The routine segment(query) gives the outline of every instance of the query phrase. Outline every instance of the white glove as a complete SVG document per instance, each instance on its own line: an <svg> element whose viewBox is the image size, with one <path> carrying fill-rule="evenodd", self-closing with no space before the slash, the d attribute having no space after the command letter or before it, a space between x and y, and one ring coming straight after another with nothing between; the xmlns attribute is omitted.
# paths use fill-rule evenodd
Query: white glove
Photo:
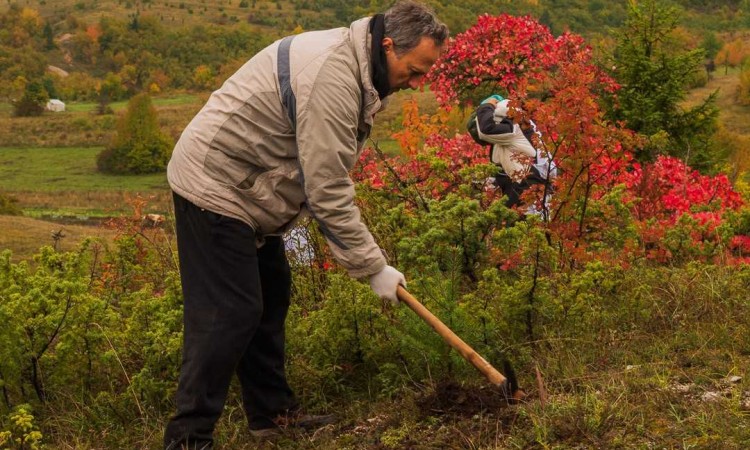
<svg viewBox="0 0 750 450"><path fill-rule="evenodd" d="M406 282L403 274L393 267L387 264L381 271L375 274L370 277L370 285L372 289L380 298L389 300L393 306L397 306L399 303L397 295L397 289L398 285L406 286Z"/></svg>

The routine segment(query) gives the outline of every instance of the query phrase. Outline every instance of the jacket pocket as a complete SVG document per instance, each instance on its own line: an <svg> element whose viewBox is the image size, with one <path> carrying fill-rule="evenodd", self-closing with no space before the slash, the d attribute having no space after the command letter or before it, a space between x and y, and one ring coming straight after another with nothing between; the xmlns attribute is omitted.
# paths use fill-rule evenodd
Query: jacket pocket
<svg viewBox="0 0 750 450"><path fill-rule="evenodd" d="M252 166L249 171L245 179L241 181L235 185L238 189L245 190L250 189L254 186L257 179L261 175L265 172L265 169L261 168L257 166Z"/></svg>
<svg viewBox="0 0 750 450"><path fill-rule="evenodd" d="M299 172L288 167L279 167L259 174L250 188L244 189L236 186L231 188L253 208L249 212L258 223L260 234L276 234L299 215L305 203L305 197L303 189L297 178Z"/></svg>
<svg viewBox="0 0 750 450"><path fill-rule="evenodd" d="M220 184L234 186L245 189L250 188L253 184L255 180L265 169L249 162L240 160L237 156L227 153L215 147L211 147L207 153L204 161L203 170L206 175Z"/></svg>

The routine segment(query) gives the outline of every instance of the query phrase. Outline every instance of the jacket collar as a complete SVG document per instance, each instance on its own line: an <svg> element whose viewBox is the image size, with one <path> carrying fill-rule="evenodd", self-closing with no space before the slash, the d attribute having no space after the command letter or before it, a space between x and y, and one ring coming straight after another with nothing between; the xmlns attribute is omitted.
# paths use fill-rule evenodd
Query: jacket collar
<svg viewBox="0 0 750 450"><path fill-rule="evenodd" d="M354 47L356 57L359 67L360 75L363 91L363 114L365 122L369 125L372 125L375 114L385 108L388 102L388 96L381 101L373 84L371 73L371 35L369 31L369 24L372 17L368 17L357 20L350 25L350 37Z"/></svg>

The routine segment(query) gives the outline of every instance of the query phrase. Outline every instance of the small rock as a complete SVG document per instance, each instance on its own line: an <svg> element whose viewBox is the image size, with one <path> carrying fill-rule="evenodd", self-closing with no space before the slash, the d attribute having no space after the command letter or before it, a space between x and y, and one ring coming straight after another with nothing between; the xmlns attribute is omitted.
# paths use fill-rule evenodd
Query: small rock
<svg viewBox="0 0 750 450"><path fill-rule="evenodd" d="M668 389L673 392L682 393L686 393L690 391L692 386L694 385L690 384L682 384L676 383L678 384L674 384L670 385Z"/></svg>
<svg viewBox="0 0 750 450"><path fill-rule="evenodd" d="M735 384L739 383L742 379L742 378L743 377L739 376L734 375L736 376L731 376L727 377L727 381L731 384Z"/></svg>
<svg viewBox="0 0 750 450"><path fill-rule="evenodd" d="M746 392L741 402L741 407L745 410L750 410L750 392Z"/></svg>
<svg viewBox="0 0 750 450"><path fill-rule="evenodd" d="M701 397L701 400L707 402L716 402L722 399L722 395L718 392L708 391L709 392L705 392Z"/></svg>

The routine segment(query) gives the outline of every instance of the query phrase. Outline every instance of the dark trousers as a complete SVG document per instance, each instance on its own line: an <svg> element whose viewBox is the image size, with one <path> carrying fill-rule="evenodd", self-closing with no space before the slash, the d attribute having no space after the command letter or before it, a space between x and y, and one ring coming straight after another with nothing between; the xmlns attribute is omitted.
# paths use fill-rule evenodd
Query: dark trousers
<svg viewBox="0 0 750 450"><path fill-rule="evenodd" d="M263 246L257 249L255 231L244 222L201 209L174 193L175 216L181 278L184 297L184 328L182 363L176 399L177 412L167 426L164 439L166 448L211 448L214 427L224 407L232 376L235 372L240 380L244 408L249 420L257 416L272 417L296 406L296 400L286 380L284 366L284 324L290 301L291 272L284 251L283 240L279 237L267 237Z"/></svg>
<svg viewBox="0 0 750 450"><path fill-rule="evenodd" d="M541 177L537 169L532 167L529 174L519 182L514 181L503 171L499 172L495 177L495 184L507 198L505 205L506 207L511 208L522 204L521 195L533 185L538 184L547 184L548 181Z"/></svg>

